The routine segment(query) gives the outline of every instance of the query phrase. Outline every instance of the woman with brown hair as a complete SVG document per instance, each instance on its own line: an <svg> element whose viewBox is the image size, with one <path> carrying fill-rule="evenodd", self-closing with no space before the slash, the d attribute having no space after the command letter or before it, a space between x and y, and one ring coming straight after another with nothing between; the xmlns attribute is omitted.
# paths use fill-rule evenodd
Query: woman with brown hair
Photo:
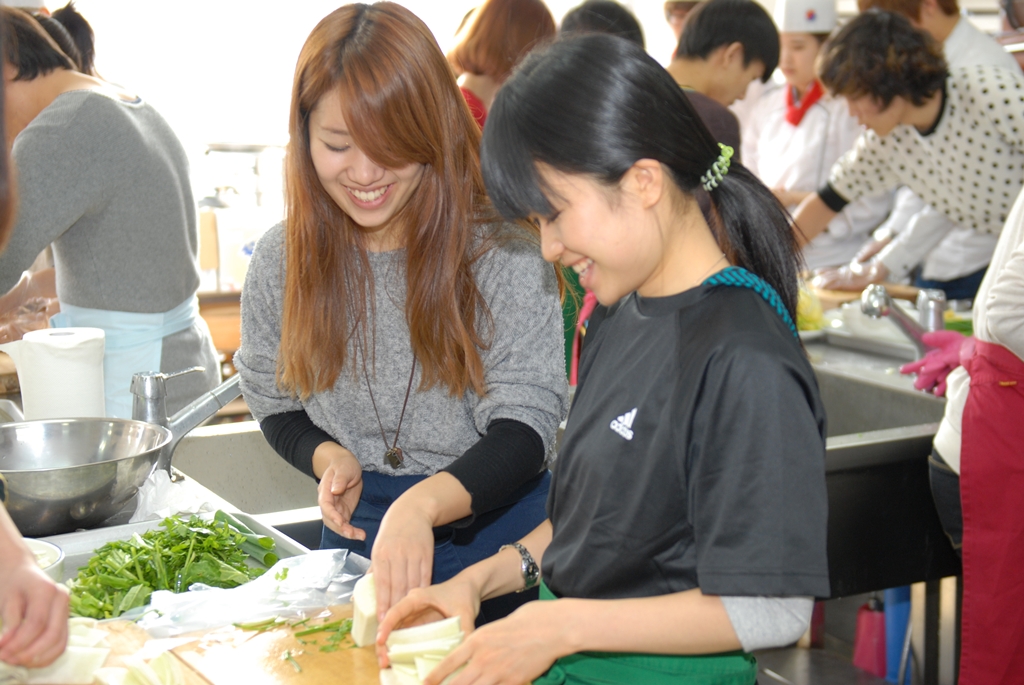
<svg viewBox="0 0 1024 685"><path fill-rule="evenodd" d="M325 525L322 547L346 548L371 557L381 614L410 589L441 581L524 534L542 521L549 478L545 465L567 405L558 274L542 260L536 235L523 226L501 222L486 197L479 164L480 132L459 92L451 69L426 26L405 8L386 2L343 6L318 23L300 53L294 83L286 174L287 221L264 236L255 249L242 296L242 345L235 359L246 401L271 445L290 463L320 481L319 498Z"/></svg>
<svg viewBox="0 0 1024 685"><path fill-rule="evenodd" d="M486 0L467 17L459 32L457 45L449 52L448 59L458 75L459 86L478 124L482 127L498 89L510 74L514 66L533 48L542 41L554 37L556 30L554 19L542 0Z"/></svg>

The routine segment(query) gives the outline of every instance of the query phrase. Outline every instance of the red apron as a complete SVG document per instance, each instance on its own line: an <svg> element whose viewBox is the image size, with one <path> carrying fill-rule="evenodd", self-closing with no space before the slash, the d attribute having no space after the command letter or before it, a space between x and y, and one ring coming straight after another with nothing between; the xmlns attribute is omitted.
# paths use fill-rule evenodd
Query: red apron
<svg viewBox="0 0 1024 685"><path fill-rule="evenodd" d="M961 655L959 684L964 685L991 685L1024 682L1024 362L1002 346L976 340L974 355L964 365L970 375L970 389L963 412L960 481L964 530L962 551L964 584Z"/></svg>

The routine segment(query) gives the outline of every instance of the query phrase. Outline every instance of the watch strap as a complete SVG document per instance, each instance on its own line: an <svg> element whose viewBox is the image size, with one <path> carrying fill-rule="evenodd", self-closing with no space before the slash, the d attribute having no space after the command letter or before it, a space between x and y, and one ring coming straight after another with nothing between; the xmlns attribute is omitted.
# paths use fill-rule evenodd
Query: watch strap
<svg viewBox="0 0 1024 685"><path fill-rule="evenodd" d="M540 578L540 568L528 550L521 544L517 542L501 546L499 552L507 548L515 549L519 553L521 560L521 570L524 582L524 587L516 591L520 593L535 587L538 583Z"/></svg>

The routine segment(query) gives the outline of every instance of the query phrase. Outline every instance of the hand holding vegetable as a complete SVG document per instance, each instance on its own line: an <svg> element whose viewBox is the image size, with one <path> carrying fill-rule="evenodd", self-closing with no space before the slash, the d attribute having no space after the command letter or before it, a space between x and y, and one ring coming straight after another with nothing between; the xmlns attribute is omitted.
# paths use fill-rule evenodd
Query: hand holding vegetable
<svg viewBox="0 0 1024 685"><path fill-rule="evenodd" d="M67 640L68 600L67 592L53 583L39 568L34 555L22 542L4 507L0 504L0 617L2 624L0 635L0 661L13 665L38 667L50 664L64 651Z"/></svg>
<svg viewBox="0 0 1024 685"><path fill-rule="evenodd" d="M325 525L338 534L349 539L364 540L366 536L365 531L352 526L350 522L359 500L363 488L361 466L353 453L337 444L325 441L316 448L313 458L314 473L319 473L318 501Z"/></svg>
<svg viewBox="0 0 1024 685"><path fill-rule="evenodd" d="M461 667L462 671L449 681L450 685L523 685L545 673L557 659L577 651L569 644L568 637L570 632L564 624L566 613L560 605L567 600L529 602L505 618L488 624L473 632L440 663L423 681L423 685L439 685L451 674Z"/></svg>
<svg viewBox="0 0 1024 685"><path fill-rule="evenodd" d="M399 498L385 513L371 553L372 569L375 579L378 620L382 620L391 606L406 596L412 589L428 587L432 578L434 543L432 519L421 508Z"/></svg>
<svg viewBox="0 0 1024 685"><path fill-rule="evenodd" d="M372 551L372 570L375 576L378 615L381 620L389 608L403 598L412 589L429 585L433 576L434 542L433 529L464 518L472 514L472 497L458 479L446 472L440 472L419 482L407 490L389 507L382 520Z"/></svg>
<svg viewBox="0 0 1024 685"><path fill-rule="evenodd" d="M922 359L903 365L900 369L901 374L918 374L914 386L919 390L930 392L939 397L944 396L946 391L946 380L950 372L961 365L961 349L966 346L972 348L973 338L967 337L956 331L944 330L926 333L922 337L923 343L936 348L927 353Z"/></svg>
<svg viewBox="0 0 1024 685"><path fill-rule="evenodd" d="M461 574L447 582L413 590L403 599L392 607L382 619L377 634L377 652L379 662L382 668L388 666L386 641L393 630L429 623L446 618L459 617L464 634L468 635L473 632L476 617L480 610L481 594L480 590L467 574Z"/></svg>

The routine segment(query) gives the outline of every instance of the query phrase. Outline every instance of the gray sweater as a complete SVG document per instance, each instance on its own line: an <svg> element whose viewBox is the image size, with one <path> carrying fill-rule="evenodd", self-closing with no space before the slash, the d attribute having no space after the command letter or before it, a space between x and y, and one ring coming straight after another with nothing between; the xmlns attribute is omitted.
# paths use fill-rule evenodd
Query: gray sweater
<svg viewBox="0 0 1024 685"><path fill-rule="evenodd" d="M453 399L444 386L421 392L417 388L422 371L418 366L398 441L406 456L406 467L396 472L383 463L385 448L360 364L356 375L348 363L329 392L317 393L304 403L278 388L275 378L283 308L285 239L282 225L272 229L257 243L242 294L242 345L235 358L245 399L256 418L304 409L315 424L356 455L365 470L394 475L432 474L449 465L480 439L493 419L514 419L535 429L550 454L558 425L566 413L568 401L561 311L553 268L542 260L537 243L524 234L498 242L475 266L476 282L487 302L495 325L489 349L482 351L488 393L482 398L471 391ZM368 254L375 284L375 367L367 366L373 395L389 443L394 438L413 360L404 308L406 289L405 250Z"/></svg>
<svg viewBox="0 0 1024 685"><path fill-rule="evenodd" d="M196 211L192 195L185 151L166 121L144 101L127 102L90 89L62 93L17 136L11 153L17 174L18 214L9 244L0 256L0 293L8 291L44 248L53 243L59 301L86 308L127 312L153 313L169 311L196 293L198 283ZM162 371L172 371L198 364L207 366L207 374L192 375L169 383L168 409L172 411L218 382L219 368L208 330L201 320L195 327L164 338Z"/></svg>

